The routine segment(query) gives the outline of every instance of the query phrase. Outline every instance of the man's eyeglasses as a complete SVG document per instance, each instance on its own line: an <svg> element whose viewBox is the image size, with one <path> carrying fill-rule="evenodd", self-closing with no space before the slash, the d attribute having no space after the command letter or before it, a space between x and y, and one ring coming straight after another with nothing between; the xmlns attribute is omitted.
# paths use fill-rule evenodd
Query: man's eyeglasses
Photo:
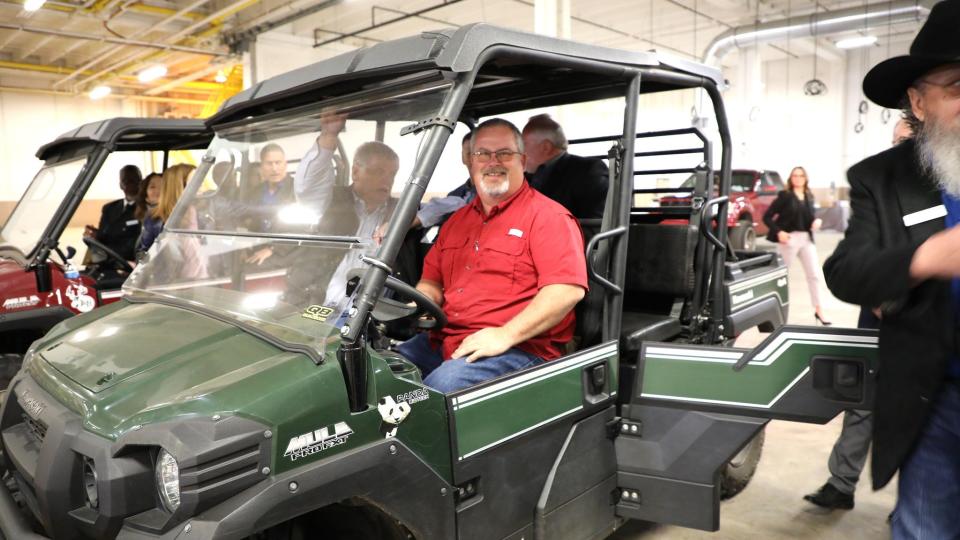
<svg viewBox="0 0 960 540"><path fill-rule="evenodd" d="M495 152L484 150L471 152L470 155L479 163L489 163L494 156L499 163L508 163L512 161L515 155L520 155L522 152L507 150L499 150Z"/></svg>
<svg viewBox="0 0 960 540"><path fill-rule="evenodd" d="M952 99L960 98L960 78L946 83L940 83L923 79L919 80L922 83L941 88L947 96Z"/></svg>

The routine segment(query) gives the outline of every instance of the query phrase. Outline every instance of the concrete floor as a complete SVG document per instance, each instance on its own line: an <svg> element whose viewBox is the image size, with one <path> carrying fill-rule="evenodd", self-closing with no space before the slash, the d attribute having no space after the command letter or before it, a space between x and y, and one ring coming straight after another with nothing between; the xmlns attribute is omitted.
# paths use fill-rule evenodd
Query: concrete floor
<svg viewBox="0 0 960 540"><path fill-rule="evenodd" d="M896 501L896 480L879 492L872 491L869 480L869 460L855 496L855 508L850 511L827 512L802 500L802 496L817 489L828 478L827 459L833 444L840 431L842 415L825 426L778 421L771 421L767 427L762 459L756 474L744 492L721 505L720 531L713 533L642 522L629 522L610 538L619 540L680 539L762 539L781 538L831 540L885 539L890 537L886 519ZM789 324L814 325L813 312L802 268L798 260L790 269L790 309ZM821 295L825 317L836 325L855 327L858 313L857 307L839 301L823 286ZM843 235L833 232L822 232L817 235L817 249L821 263L831 254ZM765 336L753 331L742 335L736 345L750 348ZM762 248L773 249L773 245L763 242Z"/></svg>

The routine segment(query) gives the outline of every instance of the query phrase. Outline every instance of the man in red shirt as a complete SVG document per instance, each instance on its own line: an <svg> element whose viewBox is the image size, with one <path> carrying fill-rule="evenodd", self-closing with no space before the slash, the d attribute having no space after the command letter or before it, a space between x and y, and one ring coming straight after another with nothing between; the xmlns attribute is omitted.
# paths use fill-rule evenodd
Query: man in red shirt
<svg viewBox="0 0 960 540"><path fill-rule="evenodd" d="M582 234L577 221L564 207L529 187L524 178L525 159L521 133L513 124L498 118L481 123L473 132L469 168L478 197L451 216L425 260L422 278L416 287L444 308L449 322L443 329L414 337L398 347L398 351L421 368L425 384L445 393L563 356L563 346L573 337L574 323L573 307L582 299L588 286Z"/></svg>

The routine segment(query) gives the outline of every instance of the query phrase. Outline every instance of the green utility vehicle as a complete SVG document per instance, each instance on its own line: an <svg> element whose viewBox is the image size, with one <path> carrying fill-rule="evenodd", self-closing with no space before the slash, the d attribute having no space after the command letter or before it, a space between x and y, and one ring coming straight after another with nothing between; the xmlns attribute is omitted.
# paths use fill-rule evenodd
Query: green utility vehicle
<svg viewBox="0 0 960 540"><path fill-rule="evenodd" d="M776 254L727 251L725 224L732 148L716 70L659 55L613 50L478 24L377 44L264 81L232 98L207 124L217 135L159 240L127 281L120 301L64 321L31 346L0 410L0 428L8 480L0 488L0 528L7 538L293 539L297 538L542 539L603 539L630 518L717 530L722 484L736 492L750 476L760 444L748 446L771 417L824 423L846 408L869 408L876 336L864 331L786 327L787 271ZM484 119L502 115L519 123L545 107L553 107L577 136L570 151L606 158L610 172L604 218L584 223L590 292L577 308L576 338L563 358L445 396L423 385L417 368L389 348L397 321L433 328L446 322L441 308L391 273L426 187L463 182L459 135ZM400 198L385 205L392 213L383 243L343 231L342 221L353 209L347 182L366 172L351 152L367 141L382 141L399 155ZM704 93L716 116L715 133L689 128L663 130L643 113L674 93ZM263 162L281 147L290 176L275 193L258 183ZM690 204L661 207L652 202L657 193L672 193L691 173ZM733 338L753 326L774 333L755 350L731 348ZM317 141L333 119L345 119L336 152L321 149ZM719 195L713 195L713 170L720 172ZM711 139L721 141L716 168Z"/></svg>

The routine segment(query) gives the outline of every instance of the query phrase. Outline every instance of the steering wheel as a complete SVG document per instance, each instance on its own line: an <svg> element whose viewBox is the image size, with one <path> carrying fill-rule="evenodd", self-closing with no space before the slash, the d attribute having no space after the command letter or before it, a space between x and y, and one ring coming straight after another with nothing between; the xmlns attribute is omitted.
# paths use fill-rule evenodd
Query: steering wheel
<svg viewBox="0 0 960 540"><path fill-rule="evenodd" d="M94 238L89 236L83 236L83 241L88 248L105 256L107 260L112 261L116 267L128 274L133 272L133 267L120 255L110 248Z"/></svg>
<svg viewBox="0 0 960 540"><path fill-rule="evenodd" d="M397 292L400 296L412 300L415 304L414 306L381 296L374 307L372 314L375 319L382 322L387 322L405 318L416 319L416 327L422 329L439 329L445 326L447 322L447 318L440 306L426 295L408 284L388 274L386 278L385 287ZM366 269L362 268L353 268L347 274L348 281L360 278ZM422 319L423 315L428 315L431 319Z"/></svg>

